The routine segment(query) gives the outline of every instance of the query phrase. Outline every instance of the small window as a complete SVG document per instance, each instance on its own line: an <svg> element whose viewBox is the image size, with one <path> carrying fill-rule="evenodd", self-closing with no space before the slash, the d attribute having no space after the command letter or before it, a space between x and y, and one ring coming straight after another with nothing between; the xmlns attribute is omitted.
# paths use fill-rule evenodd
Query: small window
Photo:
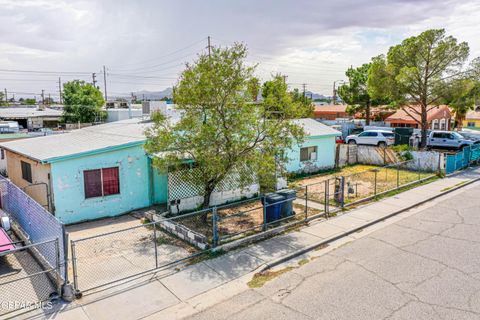
<svg viewBox="0 0 480 320"><path fill-rule="evenodd" d="M317 160L317 147L315 146L313 147L309 147L301 148L300 151L300 160L301 162L308 161L313 161Z"/></svg>
<svg viewBox="0 0 480 320"><path fill-rule="evenodd" d="M469 127L475 127L476 125L476 123L474 122L468 122L467 125Z"/></svg>
<svg viewBox="0 0 480 320"><path fill-rule="evenodd" d="M21 161L21 164L22 178L27 181L31 183L32 183L32 177L31 164L23 161Z"/></svg>
<svg viewBox="0 0 480 320"><path fill-rule="evenodd" d="M105 168L101 169L89 170L84 171L84 180L85 198L89 198L105 196L116 194L120 194L119 175L119 167L112 167L110 168Z"/></svg>

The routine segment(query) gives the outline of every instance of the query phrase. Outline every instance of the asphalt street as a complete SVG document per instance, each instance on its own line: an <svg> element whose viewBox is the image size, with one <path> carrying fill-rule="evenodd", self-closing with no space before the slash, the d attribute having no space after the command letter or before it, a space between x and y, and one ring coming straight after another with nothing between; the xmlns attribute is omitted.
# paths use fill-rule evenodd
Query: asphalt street
<svg viewBox="0 0 480 320"><path fill-rule="evenodd" d="M367 235L344 245L294 270L287 272L258 289L249 289L194 316L189 319L249 319L418 319L480 319L480 183L447 198L440 199L434 205Z"/></svg>

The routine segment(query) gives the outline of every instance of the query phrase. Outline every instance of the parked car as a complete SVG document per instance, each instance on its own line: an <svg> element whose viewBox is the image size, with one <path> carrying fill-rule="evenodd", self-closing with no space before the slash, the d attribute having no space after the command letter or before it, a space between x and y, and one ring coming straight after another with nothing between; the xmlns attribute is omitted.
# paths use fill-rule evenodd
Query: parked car
<svg viewBox="0 0 480 320"><path fill-rule="evenodd" d="M381 147L386 147L386 146L394 144L395 136L391 131L383 130L368 130L356 135L350 135L346 137L346 143L351 144L358 144L373 145Z"/></svg>
<svg viewBox="0 0 480 320"><path fill-rule="evenodd" d="M343 138L343 136L339 135L335 137L336 141L336 144L344 144L345 142Z"/></svg>
<svg viewBox="0 0 480 320"><path fill-rule="evenodd" d="M430 132L427 138L427 148L451 149L460 150L467 146L473 145L479 141L474 141L466 138L460 134L456 132L446 131L440 131L436 130Z"/></svg>

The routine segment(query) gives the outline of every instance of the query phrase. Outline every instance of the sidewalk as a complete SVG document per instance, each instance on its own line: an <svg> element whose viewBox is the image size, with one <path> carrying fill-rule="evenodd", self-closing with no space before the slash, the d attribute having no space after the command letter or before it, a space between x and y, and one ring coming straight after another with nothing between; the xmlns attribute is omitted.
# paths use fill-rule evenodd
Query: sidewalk
<svg viewBox="0 0 480 320"><path fill-rule="evenodd" d="M480 178L480 168L467 170L452 176L429 183L399 194L349 211L337 217L326 220L312 222L299 230L281 235L228 253L219 257L188 266L180 271L170 270L142 277L106 290L90 294L68 305L59 306L56 312L46 315L39 310L25 314L20 318L27 319L88 319L92 320L107 319L175 319L195 313L213 304L217 303L246 289L247 283L257 271L266 266L283 262L284 258L296 253L300 254L307 249L351 234L350 240L354 239L357 232L381 219L411 208L470 183Z"/></svg>

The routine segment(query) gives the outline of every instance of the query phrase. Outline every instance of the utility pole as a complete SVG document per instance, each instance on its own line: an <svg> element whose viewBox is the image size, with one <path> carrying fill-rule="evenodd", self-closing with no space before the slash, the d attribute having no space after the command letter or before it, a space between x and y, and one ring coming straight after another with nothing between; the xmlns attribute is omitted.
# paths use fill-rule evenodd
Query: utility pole
<svg viewBox="0 0 480 320"><path fill-rule="evenodd" d="M107 89L106 72L106 68L104 64L103 68L103 72L104 84L104 89L105 101L109 100L108 99L107 93Z"/></svg>
<svg viewBox="0 0 480 320"><path fill-rule="evenodd" d="M96 73L92 73L92 80L93 86L96 88L97 87L96 84L97 83L96 78Z"/></svg>
<svg viewBox="0 0 480 320"><path fill-rule="evenodd" d="M306 83L304 83L302 84L303 90L303 102L306 103Z"/></svg>
<svg viewBox="0 0 480 320"><path fill-rule="evenodd" d="M41 90L42 105L44 105L45 101L44 96L44 89Z"/></svg>
<svg viewBox="0 0 480 320"><path fill-rule="evenodd" d="M51 96L49 92L48 96L48 100L47 104L50 105L51 101Z"/></svg>
<svg viewBox="0 0 480 320"><path fill-rule="evenodd" d="M61 78L59 76L58 80L59 96L59 103L62 104L62 93L61 84L62 86L61 82Z"/></svg>
<svg viewBox="0 0 480 320"><path fill-rule="evenodd" d="M210 59L211 56L211 38L209 35L207 38L208 44L207 46L208 50L208 55Z"/></svg>
<svg viewBox="0 0 480 320"><path fill-rule="evenodd" d="M333 91L332 100L334 106L336 103L336 93L335 80L333 83Z"/></svg>
<svg viewBox="0 0 480 320"><path fill-rule="evenodd" d="M288 75L287 77L287 75L283 75L282 77L284 82L285 85L286 83Z"/></svg>

